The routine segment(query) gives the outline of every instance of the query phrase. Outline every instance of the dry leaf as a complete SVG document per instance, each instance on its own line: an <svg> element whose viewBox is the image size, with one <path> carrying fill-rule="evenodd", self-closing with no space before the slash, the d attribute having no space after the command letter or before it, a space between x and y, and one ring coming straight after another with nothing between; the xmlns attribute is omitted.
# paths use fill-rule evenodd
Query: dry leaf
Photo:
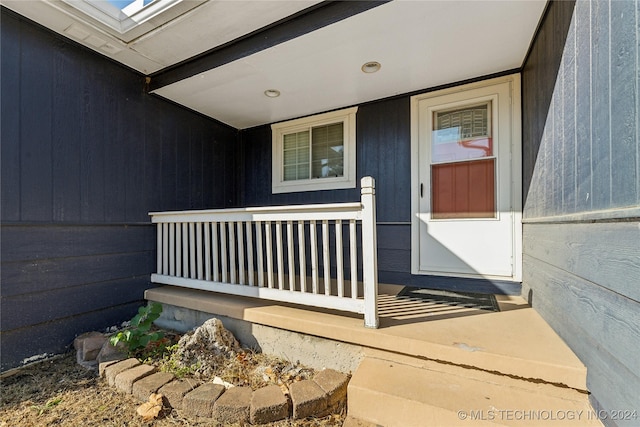
<svg viewBox="0 0 640 427"><path fill-rule="evenodd" d="M137 408L137 413L143 417L143 421L149 421L153 419L158 417L159 414L163 407L163 394L150 394L149 401L144 403Z"/></svg>

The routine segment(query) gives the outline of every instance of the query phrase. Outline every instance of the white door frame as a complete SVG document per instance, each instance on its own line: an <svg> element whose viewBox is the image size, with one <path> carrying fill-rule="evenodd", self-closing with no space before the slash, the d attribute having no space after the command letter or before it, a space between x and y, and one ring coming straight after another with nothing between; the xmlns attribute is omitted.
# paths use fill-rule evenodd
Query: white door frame
<svg viewBox="0 0 640 427"><path fill-rule="evenodd" d="M511 115L512 119L511 128L511 212L513 216L513 233L512 251L513 269L511 277L498 277L479 275L454 273L450 274L437 274L444 276L510 280L518 282L522 281L522 195L521 136L521 102L520 73L501 77L422 94L411 97L411 209L412 215L411 228L412 249L411 262L411 273L418 275L431 274L435 273L420 270L420 221L418 215L420 211L420 176L419 172L420 162L419 156L420 138L419 103L423 100L509 82L511 87ZM423 191L431 192L429 188Z"/></svg>

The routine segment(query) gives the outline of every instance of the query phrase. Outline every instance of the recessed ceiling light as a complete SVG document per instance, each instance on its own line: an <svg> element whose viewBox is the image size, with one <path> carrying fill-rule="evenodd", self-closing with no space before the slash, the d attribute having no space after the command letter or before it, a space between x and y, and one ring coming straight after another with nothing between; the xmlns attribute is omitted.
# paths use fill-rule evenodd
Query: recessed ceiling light
<svg viewBox="0 0 640 427"><path fill-rule="evenodd" d="M380 70L381 66L380 62L372 61L366 63L362 65L361 70L365 73L374 73Z"/></svg>
<svg viewBox="0 0 640 427"><path fill-rule="evenodd" d="M280 95L280 91L275 89L269 89L264 91L265 96L272 98L279 97Z"/></svg>

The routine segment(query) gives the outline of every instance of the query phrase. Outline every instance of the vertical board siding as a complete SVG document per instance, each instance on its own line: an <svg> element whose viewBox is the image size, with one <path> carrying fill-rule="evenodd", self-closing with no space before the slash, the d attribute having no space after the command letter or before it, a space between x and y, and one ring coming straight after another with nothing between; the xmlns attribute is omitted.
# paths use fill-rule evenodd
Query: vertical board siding
<svg viewBox="0 0 640 427"><path fill-rule="evenodd" d="M530 183L538 154L539 148L546 122L552 95L561 61L563 49L574 8L574 1L552 1L549 5L524 64L522 72L522 105L523 111L522 118L523 140L522 151L523 161L522 165L523 177L523 204L528 198Z"/></svg>
<svg viewBox="0 0 640 427"><path fill-rule="evenodd" d="M635 349L640 348L640 225L636 213L620 220L618 209L640 207L639 77L638 48L640 44L638 2L595 0L576 2L574 15L566 14L574 7L564 2L552 2L524 66L523 79L523 107L524 181L529 183L524 210L523 247L524 255L523 294L572 348L588 368L587 384L598 408L611 411L621 407L633 407L633 397L640 393L639 362ZM541 51L562 53L558 72L539 61ZM574 219L565 215L588 214L594 211L611 211L611 217L593 221ZM638 420L619 420L612 422L609 418L604 425L633 426ZM546 111L539 99L551 98ZM568 25L567 37L557 30Z"/></svg>
<svg viewBox="0 0 640 427"><path fill-rule="evenodd" d="M145 94L143 77L36 25L2 7L1 19L2 79L1 169L2 263L2 322L3 346L1 370L13 367L34 354L31 342L38 341L37 354L58 352L68 344L73 335L91 328L106 327L130 317L142 300L155 264L154 228L149 224L148 211L228 207L237 205L237 187L233 178L237 172L237 130ZM36 335L54 330L51 339ZM82 318L92 318L92 324L82 325ZM53 305L43 310L43 298ZM60 324L60 330L42 326Z"/></svg>
<svg viewBox="0 0 640 427"><path fill-rule="evenodd" d="M525 179L530 179L531 184L524 212L524 218L540 218L602 210L637 206L640 202L640 186L638 126L638 58L637 9L632 2L598 1L580 3L573 18L565 41L562 59L547 113L529 109L534 102L526 97L537 97L534 91L542 77L542 70L526 64L523 76L524 111L523 118L529 127L538 125L530 116L539 114L545 118L541 133L524 128L524 147L539 146L538 153L525 152L524 164L535 164L535 169L525 172ZM529 57L527 64L535 60ZM549 40L550 47L556 45ZM539 135L537 141L532 137Z"/></svg>
<svg viewBox="0 0 640 427"><path fill-rule="evenodd" d="M611 132L610 140L611 152L611 205L620 206L630 205L633 201L640 202L640 173L637 160L639 144L637 130L637 102L640 66L638 62L638 45L640 41L637 34L638 20L636 13L638 6L638 1L612 1L610 5L610 42L612 47L610 51L610 104ZM636 27L635 38L632 31Z"/></svg>
<svg viewBox="0 0 640 427"><path fill-rule="evenodd" d="M20 94L20 88L18 83L20 79L20 68L15 66L20 60L20 49L19 22L14 19L4 19L3 13L0 47L2 58L0 62L0 105L2 122L0 127L1 137L0 174L2 186L0 193L0 216L2 220L14 221L20 219L20 146L19 142L20 134L20 112L17 107Z"/></svg>

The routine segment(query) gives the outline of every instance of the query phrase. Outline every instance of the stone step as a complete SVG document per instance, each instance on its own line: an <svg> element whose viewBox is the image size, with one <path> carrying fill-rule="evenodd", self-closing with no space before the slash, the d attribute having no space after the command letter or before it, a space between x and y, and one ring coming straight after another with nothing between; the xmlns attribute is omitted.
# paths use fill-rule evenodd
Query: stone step
<svg viewBox="0 0 640 427"><path fill-rule="evenodd" d="M385 359L378 353L376 357L366 357L354 374L348 386L348 415L362 423L390 427L428 426L433 427L466 426L470 427L489 426L602 426L590 404L586 393L573 389L536 381L530 381L474 369L391 355Z"/></svg>

